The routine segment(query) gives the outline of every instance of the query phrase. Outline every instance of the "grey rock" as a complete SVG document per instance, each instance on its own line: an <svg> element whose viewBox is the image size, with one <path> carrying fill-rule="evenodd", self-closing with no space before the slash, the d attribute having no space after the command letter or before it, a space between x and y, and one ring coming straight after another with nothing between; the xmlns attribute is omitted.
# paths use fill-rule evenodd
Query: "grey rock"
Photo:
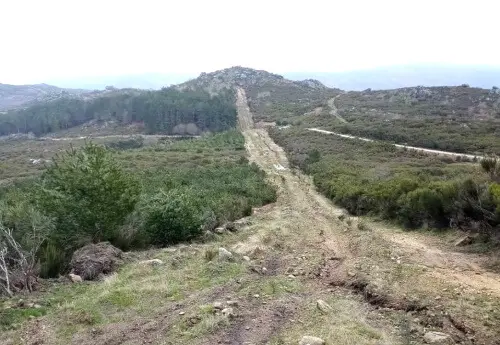
<svg viewBox="0 0 500 345"><path fill-rule="evenodd" d="M140 262L142 264L148 265L155 266L163 265L164 262L162 260L158 259L153 259L149 260L145 260Z"/></svg>
<svg viewBox="0 0 500 345"><path fill-rule="evenodd" d="M233 259L233 254L229 251L226 249L222 247L221 246L218 250L218 253L219 259L228 261Z"/></svg>
<svg viewBox="0 0 500 345"><path fill-rule="evenodd" d="M317 337L311 336L303 336L300 342L299 341L299 345L324 345L325 343L326 342L322 339Z"/></svg>
<svg viewBox="0 0 500 345"><path fill-rule="evenodd" d="M446 345L450 345L454 343L450 335L445 333L433 331L429 331L431 332L426 332L423 338L426 343L431 344Z"/></svg>
<svg viewBox="0 0 500 345"><path fill-rule="evenodd" d="M234 318L236 315L233 309L234 308L228 307L222 310L222 315L228 318Z"/></svg>
<svg viewBox="0 0 500 345"><path fill-rule="evenodd" d="M329 313L332 309L332 308L329 304L324 301L320 299L318 299L316 304L317 308L323 313L325 314Z"/></svg>

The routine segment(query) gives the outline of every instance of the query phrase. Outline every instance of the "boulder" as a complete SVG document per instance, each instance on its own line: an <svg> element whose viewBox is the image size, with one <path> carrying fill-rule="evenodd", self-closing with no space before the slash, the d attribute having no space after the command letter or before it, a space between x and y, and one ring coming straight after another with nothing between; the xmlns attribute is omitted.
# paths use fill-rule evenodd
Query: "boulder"
<svg viewBox="0 0 500 345"><path fill-rule="evenodd" d="M322 339L317 337L311 336L303 336L300 342L299 341L299 345L324 345L325 343L326 342Z"/></svg>
<svg viewBox="0 0 500 345"><path fill-rule="evenodd" d="M425 342L429 344L446 345L450 345L454 343L450 335L445 333L433 331L432 331L425 333L425 334L423 338Z"/></svg>
<svg viewBox="0 0 500 345"><path fill-rule="evenodd" d="M123 254L121 250L113 246L108 241L95 244L90 244L83 247L74 252L70 264L72 274L79 275L84 280L95 280L101 275L109 274L115 271L122 263Z"/></svg>

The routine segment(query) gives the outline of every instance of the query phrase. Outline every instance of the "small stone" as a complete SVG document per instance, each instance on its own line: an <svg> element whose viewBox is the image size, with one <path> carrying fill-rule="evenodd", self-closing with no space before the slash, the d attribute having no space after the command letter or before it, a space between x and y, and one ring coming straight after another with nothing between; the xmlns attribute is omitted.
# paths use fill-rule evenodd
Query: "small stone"
<svg viewBox="0 0 500 345"><path fill-rule="evenodd" d="M218 310L222 310L223 308L223 304L220 302L214 302L212 306L213 306L214 309Z"/></svg>
<svg viewBox="0 0 500 345"><path fill-rule="evenodd" d="M233 308L229 307L222 310L222 315L228 318L233 318L237 315L234 312Z"/></svg>
<svg viewBox="0 0 500 345"><path fill-rule="evenodd" d="M326 342L322 339L317 337L309 336L303 336L300 342L299 341L299 345L324 345L325 343Z"/></svg>
<svg viewBox="0 0 500 345"><path fill-rule="evenodd" d="M467 235L466 235L455 242L455 246L466 246L472 244L474 241L474 237Z"/></svg>
<svg viewBox="0 0 500 345"><path fill-rule="evenodd" d="M185 313L186 312L183 311L179 312L179 315L185 315Z"/></svg>
<svg viewBox="0 0 500 345"><path fill-rule="evenodd" d="M436 295L435 300L440 300L441 298L441 296L437 296Z"/></svg>
<svg viewBox="0 0 500 345"><path fill-rule="evenodd" d="M233 256L233 254L229 251L226 249L222 247L221 246L218 250L218 253L219 259L224 260L232 260Z"/></svg>
<svg viewBox="0 0 500 345"><path fill-rule="evenodd" d="M433 331L425 333L425 334L423 338L425 342L429 344L433 344L444 345L453 344L453 341L450 335L445 333Z"/></svg>
<svg viewBox="0 0 500 345"><path fill-rule="evenodd" d="M267 269L266 267L262 267L261 272L264 274L266 274L268 270Z"/></svg>
<svg viewBox="0 0 500 345"><path fill-rule="evenodd" d="M261 296L258 294L254 294L253 296L254 298L258 298Z"/></svg>
<svg viewBox="0 0 500 345"><path fill-rule="evenodd" d="M69 273L69 277L72 282L74 283L78 283L83 282L83 280L81 276L71 273Z"/></svg>
<svg viewBox="0 0 500 345"><path fill-rule="evenodd" d="M33 308L34 307L34 303L27 303L26 306L28 308Z"/></svg>
<svg viewBox="0 0 500 345"><path fill-rule="evenodd" d="M320 299L318 299L316 304L317 308L323 313L325 314L329 313L332 309L332 307L324 301Z"/></svg>
<svg viewBox="0 0 500 345"><path fill-rule="evenodd" d="M34 304L34 306L32 306L36 309L38 309L42 308L42 306L38 304Z"/></svg>
<svg viewBox="0 0 500 345"><path fill-rule="evenodd" d="M214 229L214 233L219 234L223 234L225 232L225 228L223 227L218 227Z"/></svg>
<svg viewBox="0 0 500 345"><path fill-rule="evenodd" d="M153 259L149 260L145 260L140 262L140 264L155 266L163 265L163 261L159 259Z"/></svg>
<svg viewBox="0 0 500 345"><path fill-rule="evenodd" d="M291 274L287 276L289 277L287 278L292 278L292 279L296 277L292 274Z"/></svg>
<svg viewBox="0 0 500 345"><path fill-rule="evenodd" d="M250 330L251 328L248 326L245 327L246 330Z"/></svg>
<svg viewBox="0 0 500 345"><path fill-rule="evenodd" d="M250 257L246 256L243 256L243 260L247 262L251 261Z"/></svg>
<svg viewBox="0 0 500 345"><path fill-rule="evenodd" d="M225 303L229 306L237 307L239 305L238 301L233 300L229 300Z"/></svg>
<svg viewBox="0 0 500 345"><path fill-rule="evenodd" d="M348 271L347 274L349 277L355 277L356 275L356 273L351 271Z"/></svg>

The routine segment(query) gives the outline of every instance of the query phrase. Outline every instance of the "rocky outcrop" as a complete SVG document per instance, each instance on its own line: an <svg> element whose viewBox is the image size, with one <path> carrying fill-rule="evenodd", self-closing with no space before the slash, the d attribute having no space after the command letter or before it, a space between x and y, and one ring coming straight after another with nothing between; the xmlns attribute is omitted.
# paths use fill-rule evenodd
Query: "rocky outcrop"
<svg viewBox="0 0 500 345"><path fill-rule="evenodd" d="M201 88L215 94L221 90L237 87L243 87L243 88L267 85L271 85L278 86L282 85L295 86L299 88L305 87L313 89L326 89L327 87L317 80L309 79L302 81L293 81L286 79L282 76L262 70L257 70L239 66L229 68L209 73L201 73L199 77L184 83L177 86L178 89L194 89Z"/></svg>

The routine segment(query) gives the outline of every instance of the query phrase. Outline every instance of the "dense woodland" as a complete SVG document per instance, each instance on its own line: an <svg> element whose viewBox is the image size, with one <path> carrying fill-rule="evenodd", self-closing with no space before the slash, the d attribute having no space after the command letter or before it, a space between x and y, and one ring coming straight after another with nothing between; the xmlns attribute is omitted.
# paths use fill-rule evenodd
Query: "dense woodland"
<svg viewBox="0 0 500 345"><path fill-rule="evenodd" d="M87 100L69 97L49 102L39 103L22 110L14 111L0 115L0 135L6 135L16 133L33 133L37 136L80 125L92 120L104 121L113 120L123 124L144 123L145 128L148 133L183 134L193 135L208 131L215 132L229 129L236 125L236 111L234 105L234 94L230 91L221 92L216 96L212 96L205 91L197 90L180 91L174 88L165 88L159 91L119 90Z"/></svg>

